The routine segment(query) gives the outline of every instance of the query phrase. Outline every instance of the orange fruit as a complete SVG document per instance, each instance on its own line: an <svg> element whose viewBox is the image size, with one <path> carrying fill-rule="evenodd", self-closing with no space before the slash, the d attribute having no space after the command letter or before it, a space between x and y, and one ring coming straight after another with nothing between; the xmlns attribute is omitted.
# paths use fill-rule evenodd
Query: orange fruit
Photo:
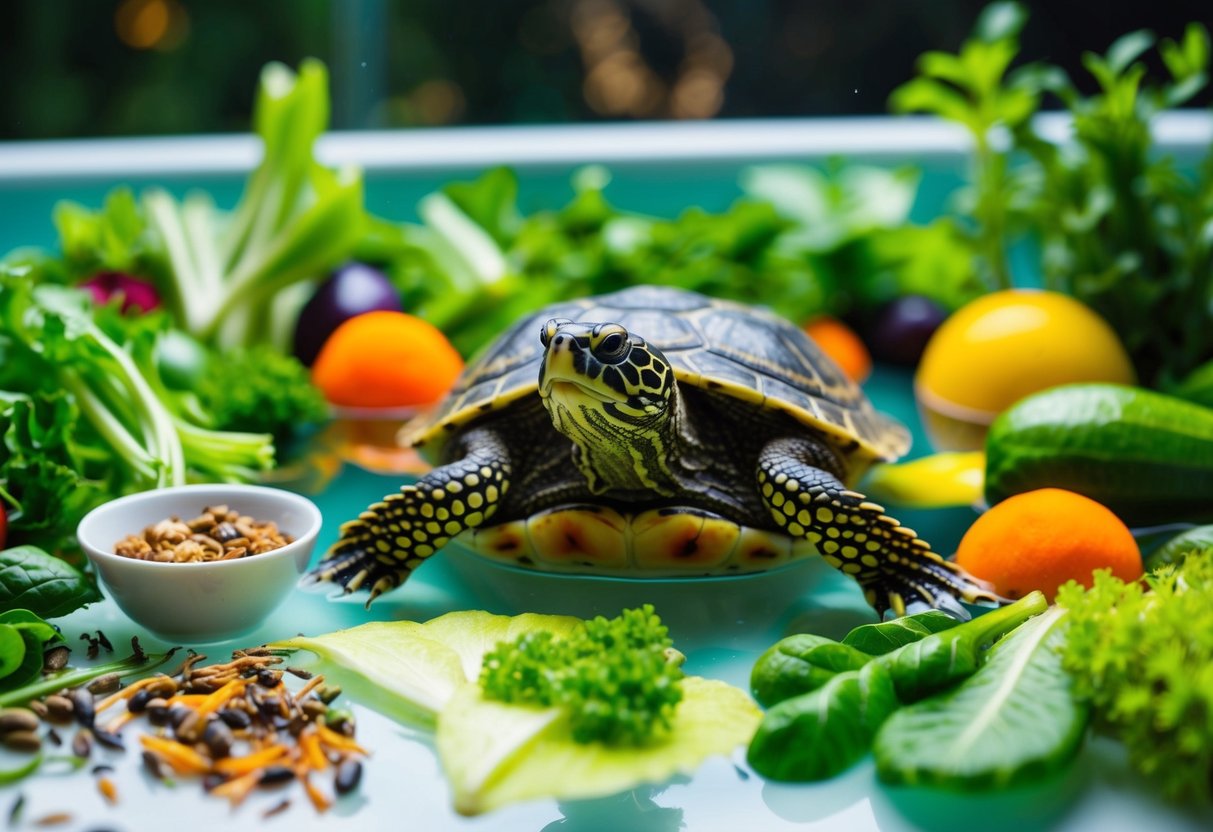
<svg viewBox="0 0 1213 832"><path fill-rule="evenodd" d="M312 368L312 380L332 404L350 407L398 407L429 404L438 400L449 390L463 369L463 359L442 333L430 323L407 313L391 311L374 311L355 316L342 323L325 341Z"/></svg>
<svg viewBox="0 0 1213 832"><path fill-rule="evenodd" d="M931 442L940 450L976 450L982 447L987 427L998 414L1023 397L1050 387L1071 382L1097 381L1132 384L1136 377L1128 355L1113 329L1096 313L1072 297L1052 291L1013 289L986 294L959 309L942 324L929 341L915 376L915 392Z"/></svg>
<svg viewBox="0 0 1213 832"><path fill-rule="evenodd" d="M1051 601L1060 586L1072 579L1087 587L1092 586L1094 570L1110 567L1114 576L1126 581L1138 580L1143 572L1142 558L1137 544L1130 531L1114 513L1096 501L1073 492L1055 488L1045 488L1015 495L995 505L975 521L960 542L955 561L972 575L992 583L996 592L1008 598L1018 598L1034 590L1042 591Z"/></svg>
<svg viewBox="0 0 1213 832"><path fill-rule="evenodd" d="M872 359L865 345L858 335L847 325L835 318L823 316L811 320L802 327L806 334L837 364L847 377L858 383L864 382L872 370Z"/></svg>

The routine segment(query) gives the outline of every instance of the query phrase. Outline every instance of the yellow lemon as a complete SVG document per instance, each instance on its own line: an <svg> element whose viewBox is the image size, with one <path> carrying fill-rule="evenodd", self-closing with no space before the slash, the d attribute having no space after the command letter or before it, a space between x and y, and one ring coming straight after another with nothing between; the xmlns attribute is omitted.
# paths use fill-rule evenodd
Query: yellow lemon
<svg viewBox="0 0 1213 832"><path fill-rule="evenodd" d="M951 315L930 339L915 377L915 394L931 444L941 450L973 450L981 448L989 424L1002 411L1026 395L1064 383L1094 381L1132 384L1136 378L1129 357L1116 334L1100 316L1077 300L1056 292L1032 290L1003 290L976 299Z"/></svg>

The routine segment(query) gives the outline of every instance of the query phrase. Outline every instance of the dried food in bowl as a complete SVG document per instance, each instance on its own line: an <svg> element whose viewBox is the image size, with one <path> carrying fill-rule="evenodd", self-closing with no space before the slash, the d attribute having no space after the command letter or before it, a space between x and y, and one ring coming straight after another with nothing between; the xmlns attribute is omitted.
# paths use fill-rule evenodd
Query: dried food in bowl
<svg viewBox="0 0 1213 832"><path fill-rule="evenodd" d="M235 638L256 629L289 595L311 556L321 525L320 510L308 499L290 491L262 486L227 484L204 484L167 488L130 495L106 503L89 513L79 524L77 535L108 595L136 623L165 640L182 643L208 643ZM193 517L199 506L238 506L244 514L272 524L295 539L285 546L252 557L190 563L159 562L120 556L114 552L115 543L134 530L152 526L170 516Z"/></svg>

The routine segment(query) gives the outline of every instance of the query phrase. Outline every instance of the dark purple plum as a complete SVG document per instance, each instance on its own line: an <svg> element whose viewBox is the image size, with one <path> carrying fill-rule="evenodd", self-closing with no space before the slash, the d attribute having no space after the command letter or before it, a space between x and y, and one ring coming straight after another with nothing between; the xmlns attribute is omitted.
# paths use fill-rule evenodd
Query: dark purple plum
<svg viewBox="0 0 1213 832"><path fill-rule="evenodd" d="M873 318L866 340L874 357L878 361L905 366L915 366L919 361L930 337L948 316L947 310L931 299L917 295L907 295L896 298L884 305Z"/></svg>
<svg viewBox="0 0 1213 832"><path fill-rule="evenodd" d="M312 366L322 346L332 332L345 321L357 315L372 311L403 311L399 294L384 272L366 264L353 261L337 269L319 287L300 312L294 335L294 354L305 365Z"/></svg>

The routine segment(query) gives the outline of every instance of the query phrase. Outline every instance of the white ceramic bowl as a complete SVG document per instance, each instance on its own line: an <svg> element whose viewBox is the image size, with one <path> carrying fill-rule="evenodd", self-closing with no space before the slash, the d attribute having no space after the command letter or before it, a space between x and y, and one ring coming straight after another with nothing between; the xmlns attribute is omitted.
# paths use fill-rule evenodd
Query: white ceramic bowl
<svg viewBox="0 0 1213 832"><path fill-rule="evenodd" d="M101 505L83 518L76 534L111 598L132 620L166 641L185 644L210 643L236 638L255 629L287 598L309 561L322 521L320 511L309 499L289 491L262 486L227 484L203 484L166 488L125 496ZM260 521L271 521L295 539L288 546L255 556L205 563L168 563L145 561L113 554L115 544L129 534L140 534L145 527L175 515L185 520L199 515L206 506L224 505Z"/></svg>

